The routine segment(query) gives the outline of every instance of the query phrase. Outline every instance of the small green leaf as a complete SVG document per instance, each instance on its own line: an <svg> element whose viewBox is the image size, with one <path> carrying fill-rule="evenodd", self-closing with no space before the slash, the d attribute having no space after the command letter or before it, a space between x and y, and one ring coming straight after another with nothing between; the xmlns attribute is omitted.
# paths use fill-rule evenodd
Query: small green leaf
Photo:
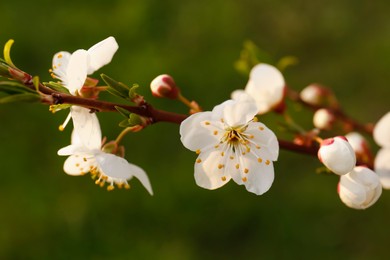
<svg viewBox="0 0 390 260"><path fill-rule="evenodd" d="M18 82L12 81L0 81L0 91L2 91L10 94L17 93L36 93L35 91L29 88Z"/></svg>
<svg viewBox="0 0 390 260"><path fill-rule="evenodd" d="M108 87L107 89L107 93L108 92L113 95L121 98L127 98L125 97L121 94L121 93L114 89L110 87Z"/></svg>
<svg viewBox="0 0 390 260"><path fill-rule="evenodd" d="M128 93L130 88L126 85L113 79L108 76L104 74L100 74L102 78L109 87L115 90L114 94L115 93L120 94L119 96L126 99L128 97ZM110 89L107 90L110 91Z"/></svg>
<svg viewBox="0 0 390 260"><path fill-rule="evenodd" d="M39 95L33 94L29 94L26 93L22 94L18 94L4 97L0 99L0 104L4 104L16 102L39 102L41 99Z"/></svg>
<svg viewBox="0 0 390 260"><path fill-rule="evenodd" d="M120 128L121 127L127 127L131 126L131 124L129 120L130 119L126 119L122 121L119 123Z"/></svg>
<svg viewBox="0 0 390 260"><path fill-rule="evenodd" d="M4 55L4 59L8 65L12 66L12 67L16 68L16 67L13 63L11 59L10 54L11 48L14 42L14 41L15 40L12 39L8 40L4 47L3 53Z"/></svg>
<svg viewBox="0 0 390 260"><path fill-rule="evenodd" d="M33 84L37 92L39 92L39 87L40 81L38 76L34 76L32 79Z"/></svg>
<svg viewBox="0 0 390 260"><path fill-rule="evenodd" d="M129 119L131 114L129 111L121 107L117 106L115 106L116 110L122 115L126 118Z"/></svg>
<svg viewBox="0 0 390 260"><path fill-rule="evenodd" d="M297 57L293 56L285 56L280 59L277 64L277 68L281 71L283 71L288 67L293 66L299 63L299 59Z"/></svg>
<svg viewBox="0 0 390 260"><path fill-rule="evenodd" d="M137 95L136 91L139 87L139 85L137 84L133 84L133 85L129 90L128 95L130 99L131 100L132 100L138 96L138 93Z"/></svg>
<svg viewBox="0 0 390 260"><path fill-rule="evenodd" d="M51 82L45 82L43 83L45 86L62 93L65 93L70 94L69 90L67 88L60 84L59 83L50 81Z"/></svg>
<svg viewBox="0 0 390 260"><path fill-rule="evenodd" d="M142 125L143 123L142 117L136 114L132 113L129 118L129 122L130 122L132 126L138 125Z"/></svg>

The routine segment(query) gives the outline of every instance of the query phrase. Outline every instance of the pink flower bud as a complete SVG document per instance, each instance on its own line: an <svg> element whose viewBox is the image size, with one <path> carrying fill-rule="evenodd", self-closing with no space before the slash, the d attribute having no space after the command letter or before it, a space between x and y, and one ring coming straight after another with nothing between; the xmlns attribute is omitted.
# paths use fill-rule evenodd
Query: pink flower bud
<svg viewBox="0 0 390 260"><path fill-rule="evenodd" d="M335 120L336 119L334 115L330 110L323 108L322 109L318 109L315 113L313 117L313 123L315 127L321 130L331 130L334 124Z"/></svg>
<svg viewBox="0 0 390 260"><path fill-rule="evenodd" d="M180 91L173 79L170 75L165 74L157 76L153 81L152 81L150 86L151 88L152 94L157 97L164 98L176 99L178 96Z"/></svg>
<svg viewBox="0 0 390 260"><path fill-rule="evenodd" d="M382 192L382 187L377 174L371 170L365 167L361 166L357 166L349 173L340 177L340 183L339 181L338 191L341 201L349 207L356 209L365 209L373 205L379 198Z"/></svg>
<svg viewBox="0 0 390 260"><path fill-rule="evenodd" d="M352 171L356 164L356 158L354 150L348 142L346 138L342 136L326 139L321 143L321 146L318 152L318 157L321 162L330 170L336 174L341 175L347 174L348 172Z"/></svg>
<svg viewBox="0 0 390 260"><path fill-rule="evenodd" d="M389 112L383 116L376 124L373 131L373 136L376 143L381 146L390 148L390 112Z"/></svg>

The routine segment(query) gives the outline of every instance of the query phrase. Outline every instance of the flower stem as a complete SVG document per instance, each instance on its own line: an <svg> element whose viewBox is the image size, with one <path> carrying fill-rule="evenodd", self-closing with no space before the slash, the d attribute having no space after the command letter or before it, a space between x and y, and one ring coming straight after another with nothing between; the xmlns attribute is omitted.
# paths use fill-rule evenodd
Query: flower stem
<svg viewBox="0 0 390 260"><path fill-rule="evenodd" d="M131 132L133 132L134 128L133 126L131 127L126 127L118 136L115 140L115 142L118 146L119 144L125 136L127 134Z"/></svg>
<svg viewBox="0 0 390 260"><path fill-rule="evenodd" d="M180 93L179 92L177 99L178 97L178 100L184 104L192 110L192 112L201 112L201 110L199 106L195 103L190 101Z"/></svg>

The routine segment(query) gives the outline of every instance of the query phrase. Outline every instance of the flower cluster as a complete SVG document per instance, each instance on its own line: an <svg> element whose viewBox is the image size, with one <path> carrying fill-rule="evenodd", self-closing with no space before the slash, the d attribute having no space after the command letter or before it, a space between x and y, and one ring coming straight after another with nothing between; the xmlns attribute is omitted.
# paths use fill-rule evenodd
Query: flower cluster
<svg viewBox="0 0 390 260"><path fill-rule="evenodd" d="M49 105L52 112L69 108L70 112L64 123L59 127L62 131L72 118L74 128L71 137L71 144L59 150L57 155L68 156L63 167L67 174L77 176L90 173L96 184L102 187L107 184L107 191L117 188L130 188L129 181L135 176L150 194L154 194L149 179L144 170L124 159L124 147L119 144L126 134L139 131L157 122L180 123L180 139L184 147L198 154L194 166L195 183L202 188L213 190L222 187L232 179L236 184L245 186L246 190L257 195L263 194L269 190L274 180L274 163L279 157L279 148L316 156L325 167L339 178L338 193L342 202L351 208L365 209L373 205L381 197L382 187L390 190L390 112L383 116L376 125L359 123L346 115L332 91L326 87L318 84L310 84L298 93L288 87L282 74L276 66L263 63L247 66L252 66L246 86L231 93L231 98L214 107L211 111L204 111L197 102L186 98L171 75L165 74L157 76L150 84L152 95L159 98L166 98L181 102L189 108L189 114L178 114L154 108L143 96L136 92L137 84L130 87L103 74L101 76L106 85L98 86L99 81L89 76L111 61L118 49L118 45L114 37L109 37L86 50L81 49L71 53L62 51L55 54L52 61L51 75L59 82L42 82L16 67L10 57L10 49L13 41L9 41L4 48L4 60L0 60L0 80L0 92L6 93L5 97L0 96L0 103L19 101L37 101ZM103 137L96 112L115 111L125 117L118 125L124 128L114 141L107 142ZM292 101L302 107L313 110L313 128L307 130L294 121L287 106ZM273 131L264 124L264 114L274 112L284 121L279 123L280 129L290 136L292 141L277 138ZM99 91L105 91L134 105L113 103L99 100ZM381 147L374 158L368 142L361 133L372 135L376 143ZM280 70L286 68L279 63Z"/></svg>
<svg viewBox="0 0 390 260"><path fill-rule="evenodd" d="M70 145L59 150L58 154L64 156L69 156L65 162L64 166L64 170L67 174L75 176L83 175L90 172L96 180L95 183L102 187L108 182L107 190L113 190L115 186L129 188L128 181L134 176L140 180L140 181L150 194L153 194L149 180L145 172L139 167L129 163L123 158L114 154L117 149L109 149L112 151L105 151L104 146L102 148L102 139L100 125L95 113L91 113L89 109L78 106L72 106L68 117L64 124L60 127L61 131L65 127L71 116L74 127L72 134ZM71 54L63 51L54 55L52 72L54 77L60 79L63 86L68 89L72 95L83 95L82 90L85 86L87 75L93 74L97 70L110 62L118 47L116 40L112 36L92 46L89 50L78 50Z"/></svg>

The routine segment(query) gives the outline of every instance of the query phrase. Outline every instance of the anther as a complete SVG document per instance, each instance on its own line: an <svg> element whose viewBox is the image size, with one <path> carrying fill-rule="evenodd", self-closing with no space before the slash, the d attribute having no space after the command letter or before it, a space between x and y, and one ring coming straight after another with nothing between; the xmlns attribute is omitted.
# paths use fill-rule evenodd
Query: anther
<svg viewBox="0 0 390 260"><path fill-rule="evenodd" d="M270 161L268 160L266 160L265 164L268 165L270 164Z"/></svg>
<svg viewBox="0 0 390 260"><path fill-rule="evenodd" d="M249 169L245 168L244 171L244 173L248 173L249 171Z"/></svg>
<svg viewBox="0 0 390 260"><path fill-rule="evenodd" d="M124 186L125 189L130 189L130 186L127 182Z"/></svg>
<svg viewBox="0 0 390 260"><path fill-rule="evenodd" d="M235 167L237 169L239 169L240 165L238 164L236 164Z"/></svg>
<svg viewBox="0 0 390 260"><path fill-rule="evenodd" d="M114 185L110 184L112 185L107 186L107 191L111 191L115 189Z"/></svg>
<svg viewBox="0 0 390 260"><path fill-rule="evenodd" d="M205 124L206 125L210 125L210 122L206 121Z"/></svg>
<svg viewBox="0 0 390 260"><path fill-rule="evenodd" d="M196 161L197 163L201 163L203 161L201 159L197 159Z"/></svg>
<svg viewBox="0 0 390 260"><path fill-rule="evenodd" d="M234 156L232 156L228 157L232 160L234 159Z"/></svg>
<svg viewBox="0 0 390 260"><path fill-rule="evenodd" d="M197 151L196 149L196 154L200 154L201 152L202 151L198 149Z"/></svg>
<svg viewBox="0 0 390 260"><path fill-rule="evenodd" d="M218 133L218 131L216 130L212 133L215 135L219 134Z"/></svg>
<svg viewBox="0 0 390 260"><path fill-rule="evenodd" d="M262 158L258 158L257 161L260 163L262 163L263 159L262 161Z"/></svg>
<svg viewBox="0 0 390 260"><path fill-rule="evenodd" d="M223 164L219 164L218 167L218 169L221 169L225 166Z"/></svg>
<svg viewBox="0 0 390 260"><path fill-rule="evenodd" d="M226 181L226 177L224 176L222 177L221 178L222 181Z"/></svg>
<svg viewBox="0 0 390 260"><path fill-rule="evenodd" d="M247 182L247 178L245 177L243 177L242 180L243 182Z"/></svg>
<svg viewBox="0 0 390 260"><path fill-rule="evenodd" d="M259 127L258 129L261 131L265 130L264 129L264 127Z"/></svg>
<svg viewBox="0 0 390 260"><path fill-rule="evenodd" d="M221 152L221 156L224 156L224 152Z"/></svg>

